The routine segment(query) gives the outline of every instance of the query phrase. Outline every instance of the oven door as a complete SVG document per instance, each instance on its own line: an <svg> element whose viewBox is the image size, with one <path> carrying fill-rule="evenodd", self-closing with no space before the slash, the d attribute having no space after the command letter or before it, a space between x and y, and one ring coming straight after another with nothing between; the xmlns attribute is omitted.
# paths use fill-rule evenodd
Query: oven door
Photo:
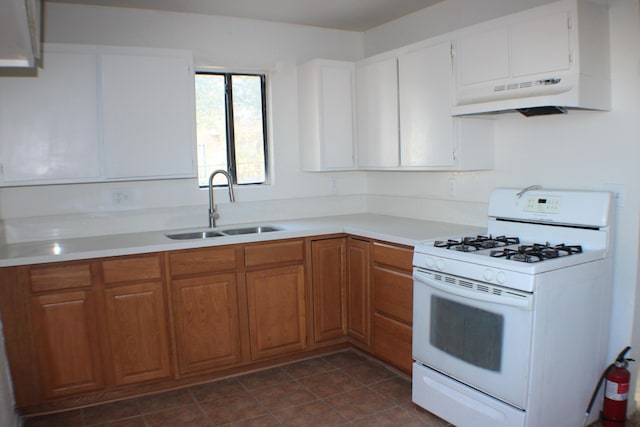
<svg viewBox="0 0 640 427"><path fill-rule="evenodd" d="M437 272L415 268L413 275L414 281L413 336L413 357L416 361L483 392L521 409L525 409L528 387L533 315L533 294L491 285Z"/></svg>

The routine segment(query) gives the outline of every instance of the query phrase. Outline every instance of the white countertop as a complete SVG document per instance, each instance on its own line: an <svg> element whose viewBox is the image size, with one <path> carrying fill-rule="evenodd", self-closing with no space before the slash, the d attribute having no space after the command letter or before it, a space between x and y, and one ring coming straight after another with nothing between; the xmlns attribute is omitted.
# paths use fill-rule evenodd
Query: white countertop
<svg viewBox="0 0 640 427"><path fill-rule="evenodd" d="M259 224L277 226L283 230L264 233L214 237L206 239L182 240L171 240L164 235L179 232L208 230L206 227L180 230L168 230L42 241L10 244L0 247L0 267L104 257L222 245L341 233L346 233L410 246L414 246L421 241L437 238L484 233L484 228L458 224L418 220L389 216L370 214L351 215L311 218L280 221L270 221ZM257 224L238 224L219 227L213 230L223 230Z"/></svg>

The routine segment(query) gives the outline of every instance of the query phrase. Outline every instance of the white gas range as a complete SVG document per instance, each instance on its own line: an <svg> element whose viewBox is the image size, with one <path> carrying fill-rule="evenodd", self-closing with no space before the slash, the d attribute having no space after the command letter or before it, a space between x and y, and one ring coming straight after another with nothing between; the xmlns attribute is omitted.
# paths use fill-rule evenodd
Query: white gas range
<svg viewBox="0 0 640 427"><path fill-rule="evenodd" d="M486 236L457 236L418 244L414 250L413 401L459 427L580 426L592 390L606 362L611 291L611 239L613 222L611 193L605 192L545 190L536 187L525 189L495 189L489 202L489 221Z"/></svg>

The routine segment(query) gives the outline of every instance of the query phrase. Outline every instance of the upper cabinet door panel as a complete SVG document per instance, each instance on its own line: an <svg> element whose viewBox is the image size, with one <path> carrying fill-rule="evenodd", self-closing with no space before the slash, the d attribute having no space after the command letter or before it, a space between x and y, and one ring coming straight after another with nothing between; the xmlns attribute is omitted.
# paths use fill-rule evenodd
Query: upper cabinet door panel
<svg viewBox="0 0 640 427"><path fill-rule="evenodd" d="M322 119L323 151L324 164L329 168L338 168L345 169L353 167L354 149L353 151L355 133L353 128L354 108L354 100L353 69L345 67L335 67L325 66L322 70Z"/></svg>
<svg viewBox="0 0 640 427"><path fill-rule="evenodd" d="M357 91L358 162L360 167L399 167L399 148L398 89L397 59L393 57L387 59L358 66L356 71Z"/></svg>
<svg viewBox="0 0 640 427"><path fill-rule="evenodd" d="M539 73L570 69L570 38L568 24L568 15L564 13L554 15L539 17L515 24L510 25L511 57L511 73L515 78Z"/></svg>
<svg viewBox="0 0 640 427"><path fill-rule="evenodd" d="M0 77L0 160L2 164L2 182L11 185L26 183L53 181L60 182L93 180L100 176L97 101L97 81L96 55L91 53L48 51L37 77Z"/></svg>
<svg viewBox="0 0 640 427"><path fill-rule="evenodd" d="M477 33L470 34L460 38L458 46L458 59L460 84L464 85L496 80L509 77L509 55L508 32L507 26L504 26Z"/></svg>
<svg viewBox="0 0 640 427"><path fill-rule="evenodd" d="M354 62L315 59L298 66L298 88L299 130L302 170L309 171L346 170L355 168L354 156L355 136L355 66Z"/></svg>
<svg viewBox="0 0 640 427"><path fill-rule="evenodd" d="M451 44L447 42L406 53L399 57L400 130L401 162L402 166L452 166L454 161L453 119L450 114L450 107L453 101L453 79L451 57Z"/></svg>
<svg viewBox="0 0 640 427"><path fill-rule="evenodd" d="M121 179L141 177L195 177L195 135L194 90L193 75L189 59L184 56L109 53L101 55L102 83L102 105L104 136L105 178L110 179Z"/></svg>

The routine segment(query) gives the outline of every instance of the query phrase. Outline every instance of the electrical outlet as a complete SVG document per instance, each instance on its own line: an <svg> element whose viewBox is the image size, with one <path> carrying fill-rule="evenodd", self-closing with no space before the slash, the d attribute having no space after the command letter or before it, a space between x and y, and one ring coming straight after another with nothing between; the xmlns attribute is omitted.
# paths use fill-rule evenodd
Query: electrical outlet
<svg viewBox="0 0 640 427"><path fill-rule="evenodd" d="M621 184L605 183L604 185L604 189L609 192L613 193L616 207L624 207L625 201L625 185Z"/></svg>
<svg viewBox="0 0 640 427"><path fill-rule="evenodd" d="M455 197L456 195L456 182L455 178L449 178L447 182L447 196L451 198Z"/></svg>
<svg viewBox="0 0 640 427"><path fill-rule="evenodd" d="M113 190L112 195L113 205L121 207L127 207L131 205L131 189L116 189L118 190Z"/></svg>

